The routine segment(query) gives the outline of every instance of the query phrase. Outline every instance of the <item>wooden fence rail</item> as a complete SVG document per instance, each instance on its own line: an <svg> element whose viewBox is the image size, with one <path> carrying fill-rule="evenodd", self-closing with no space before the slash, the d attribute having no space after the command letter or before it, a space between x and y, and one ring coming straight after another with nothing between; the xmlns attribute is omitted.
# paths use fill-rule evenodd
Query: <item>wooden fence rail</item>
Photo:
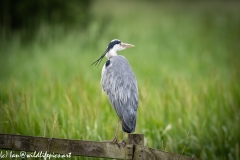
<svg viewBox="0 0 240 160"><path fill-rule="evenodd" d="M128 160L132 159L136 160L140 159L161 160L198 160L192 157L188 157L183 155L166 152L144 146L144 134L128 134L128 143L124 148L123 146L107 142L100 142L80 140L61 139L55 138L38 137L32 136L28 136L8 134L0 134L0 149L9 150L21 151L32 152L42 152L58 154L63 154L67 156L82 156L104 158L124 159ZM7 156L0 152L1 156Z"/></svg>

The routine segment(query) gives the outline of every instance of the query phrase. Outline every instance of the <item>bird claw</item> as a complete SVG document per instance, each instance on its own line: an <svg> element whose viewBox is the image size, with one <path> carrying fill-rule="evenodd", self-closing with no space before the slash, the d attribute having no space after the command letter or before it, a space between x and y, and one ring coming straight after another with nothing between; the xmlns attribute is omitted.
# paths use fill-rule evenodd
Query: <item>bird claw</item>
<svg viewBox="0 0 240 160"><path fill-rule="evenodd" d="M127 143L123 140L121 141L123 142L119 142L118 145L123 145L121 146L125 147Z"/></svg>
<svg viewBox="0 0 240 160"><path fill-rule="evenodd" d="M120 142L117 141L116 137L112 140L105 140L102 142L107 142L115 144L116 144L120 149L122 145L123 149L125 147L127 143L126 144L125 140L123 140Z"/></svg>
<svg viewBox="0 0 240 160"><path fill-rule="evenodd" d="M114 139L109 142L113 143L118 143L117 138L115 136Z"/></svg>
<svg viewBox="0 0 240 160"><path fill-rule="evenodd" d="M117 144L117 145L120 149L120 146L121 142L118 142L116 137L114 137L114 139L109 142L116 144Z"/></svg>
<svg viewBox="0 0 240 160"><path fill-rule="evenodd" d="M115 136L113 140L105 141L103 142L108 142L112 143L117 144L118 147L121 148L121 146L124 147L126 146L126 142L123 140L120 142L118 142L116 138Z"/></svg>
<svg viewBox="0 0 240 160"><path fill-rule="evenodd" d="M118 142L116 137L115 136L113 140L105 140L102 142L107 142L117 144L120 149L119 143L120 142Z"/></svg>

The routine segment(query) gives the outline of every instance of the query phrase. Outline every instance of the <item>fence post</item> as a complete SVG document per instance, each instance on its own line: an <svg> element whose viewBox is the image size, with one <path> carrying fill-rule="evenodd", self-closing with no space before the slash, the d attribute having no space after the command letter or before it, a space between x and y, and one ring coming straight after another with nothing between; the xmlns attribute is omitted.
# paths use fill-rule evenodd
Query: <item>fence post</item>
<svg viewBox="0 0 240 160"><path fill-rule="evenodd" d="M133 151L132 156L133 160L143 159L141 158L143 158L141 154L141 148L144 147L144 134L128 134L128 144L134 145L133 146Z"/></svg>
<svg viewBox="0 0 240 160"><path fill-rule="evenodd" d="M128 134L128 144L137 145L144 145L144 134Z"/></svg>

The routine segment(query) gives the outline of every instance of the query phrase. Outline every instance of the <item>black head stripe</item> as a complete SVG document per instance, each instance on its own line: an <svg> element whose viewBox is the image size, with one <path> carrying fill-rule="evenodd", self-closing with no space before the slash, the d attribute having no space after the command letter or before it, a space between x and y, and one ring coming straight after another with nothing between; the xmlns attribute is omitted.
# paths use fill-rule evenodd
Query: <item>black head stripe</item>
<svg viewBox="0 0 240 160"><path fill-rule="evenodd" d="M110 42L108 46L108 50L109 50L115 46L113 45L119 44L122 42L119 40L114 40Z"/></svg>

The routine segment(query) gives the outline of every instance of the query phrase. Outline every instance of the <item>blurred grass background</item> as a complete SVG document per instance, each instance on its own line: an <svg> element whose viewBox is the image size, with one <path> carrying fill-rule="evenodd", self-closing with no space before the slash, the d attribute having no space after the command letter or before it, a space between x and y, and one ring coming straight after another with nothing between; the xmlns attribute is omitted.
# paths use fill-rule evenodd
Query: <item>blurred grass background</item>
<svg viewBox="0 0 240 160"><path fill-rule="evenodd" d="M194 156L203 159L222 159L239 160L240 127L239 123L240 103L240 63L240 3L220 1L208 2L189 2L129 1L95 1L85 4L77 4L77 1L68 6L82 6L78 12L72 7L66 9L72 17L71 9L76 17L72 18L71 23L66 20L69 16L41 21L29 21L27 26L22 25L13 28L10 22L1 26L0 45L0 133L6 133L27 135L100 141L112 139L114 134L118 119L105 94L102 94L100 82L101 68L90 66L105 50L109 42L116 38L128 43L133 43L137 47L118 52L127 58L131 65L138 80L140 104L139 106L136 132L145 134L146 146L180 154L186 144L183 155ZM60 14L57 9L54 15ZM74 157L76 159L85 159Z"/></svg>

